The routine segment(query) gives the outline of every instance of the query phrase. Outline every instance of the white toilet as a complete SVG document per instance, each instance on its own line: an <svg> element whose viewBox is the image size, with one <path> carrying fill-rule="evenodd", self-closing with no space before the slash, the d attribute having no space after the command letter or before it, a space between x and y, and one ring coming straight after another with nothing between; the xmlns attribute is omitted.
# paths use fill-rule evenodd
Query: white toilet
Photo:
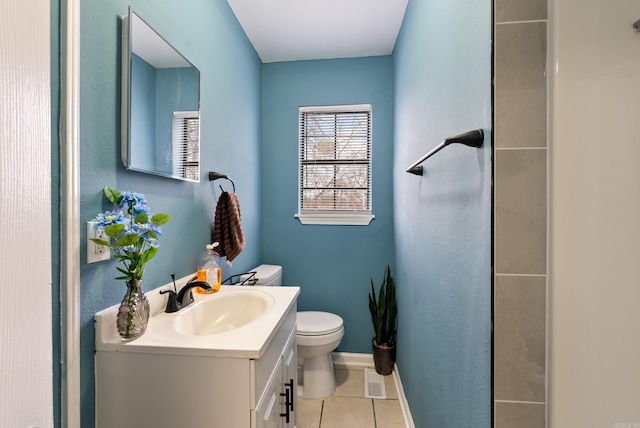
<svg viewBox="0 0 640 428"><path fill-rule="evenodd" d="M299 381L298 395L304 398L313 399L325 398L333 394L336 388L334 370L331 356L331 352L337 348L344 334L343 318L331 313L314 311L302 311L297 313L297 346L298 364L302 372ZM275 265L261 265L253 269L256 281L254 285L265 285L280 286L282 279L282 267Z"/></svg>

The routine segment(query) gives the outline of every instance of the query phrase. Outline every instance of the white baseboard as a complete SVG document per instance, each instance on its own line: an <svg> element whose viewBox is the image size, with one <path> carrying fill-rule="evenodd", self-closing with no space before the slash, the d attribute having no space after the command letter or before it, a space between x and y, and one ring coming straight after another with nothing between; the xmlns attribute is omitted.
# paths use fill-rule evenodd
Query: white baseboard
<svg viewBox="0 0 640 428"><path fill-rule="evenodd" d="M339 352L332 352L332 358L334 365L340 367L360 368L374 367L374 363L372 354L351 353Z"/></svg>
<svg viewBox="0 0 640 428"><path fill-rule="evenodd" d="M397 364L394 364L394 369L393 374L401 407L405 422L407 428L415 428L413 420L408 403L405 396Z"/></svg>
<svg viewBox="0 0 640 428"><path fill-rule="evenodd" d="M334 366L341 368L363 368L374 367L373 357L372 354L333 352L332 355ZM392 374L396 386L398 398L406 425L406 428L415 428L415 427L402 385L402 384L397 364L394 364L394 370Z"/></svg>

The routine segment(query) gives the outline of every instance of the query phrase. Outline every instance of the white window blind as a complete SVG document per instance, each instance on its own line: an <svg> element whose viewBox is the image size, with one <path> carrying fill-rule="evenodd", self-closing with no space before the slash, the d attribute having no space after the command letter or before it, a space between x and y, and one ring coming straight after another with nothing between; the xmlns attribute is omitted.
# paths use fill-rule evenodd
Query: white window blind
<svg viewBox="0 0 640 428"><path fill-rule="evenodd" d="M371 209L371 105L352 105L348 106L314 107L301 107L299 113L300 134L299 151L299 211L297 216L303 223L326 224L368 224L373 217Z"/></svg>
<svg viewBox="0 0 640 428"><path fill-rule="evenodd" d="M172 122L172 174L183 178L190 181L199 181L200 169L200 154L199 111L187 111L185 112L174 112Z"/></svg>

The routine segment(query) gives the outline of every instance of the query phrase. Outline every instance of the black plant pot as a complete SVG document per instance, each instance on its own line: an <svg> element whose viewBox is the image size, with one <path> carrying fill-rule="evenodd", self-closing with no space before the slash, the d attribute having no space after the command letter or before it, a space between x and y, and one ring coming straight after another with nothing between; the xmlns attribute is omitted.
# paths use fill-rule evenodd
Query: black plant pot
<svg viewBox="0 0 640 428"><path fill-rule="evenodd" d="M392 373L394 365L396 354L396 348L395 343L392 347L385 344L379 346L374 338L372 344L373 356L375 368L377 373L381 375L388 375Z"/></svg>

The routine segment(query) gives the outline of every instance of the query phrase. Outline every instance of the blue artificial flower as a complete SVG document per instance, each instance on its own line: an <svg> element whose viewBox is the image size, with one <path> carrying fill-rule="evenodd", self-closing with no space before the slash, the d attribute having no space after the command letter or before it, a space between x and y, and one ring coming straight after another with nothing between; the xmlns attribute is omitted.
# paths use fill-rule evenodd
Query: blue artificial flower
<svg viewBox="0 0 640 428"><path fill-rule="evenodd" d="M146 214L149 216L149 209L146 203L144 204L138 204L134 205L134 210L133 215L134 217L141 213L145 213Z"/></svg>
<svg viewBox="0 0 640 428"><path fill-rule="evenodd" d="M117 210L118 211L107 211L104 213L99 213L94 220L98 223L95 227L101 227L103 228L109 225L116 224L127 224L129 219L126 219L121 211Z"/></svg>
<svg viewBox="0 0 640 428"><path fill-rule="evenodd" d="M130 210L132 207L134 211L143 209L143 207L146 208L147 202L143 194L132 192L122 192L122 199L120 202L120 207L127 212L131 212Z"/></svg>
<svg viewBox="0 0 640 428"><path fill-rule="evenodd" d="M107 240L112 251L114 251L116 257L124 266L118 269L123 275L115 279L136 280L141 280L144 273L145 264L157 254L159 245L158 240L162 232L159 225L165 224L170 218L167 214L157 214L154 222L152 222L146 200L142 194L131 192L119 192L115 189L105 186L104 191L106 198L118 207L116 210L98 214L94 221L98 223L97 227L104 227L121 224L125 227L110 227ZM147 216L140 217L136 223L136 217L143 213ZM115 236L115 230L120 236Z"/></svg>
<svg viewBox="0 0 640 428"><path fill-rule="evenodd" d="M162 229L160 226L150 223L148 225L149 230L154 231L158 238L162 235Z"/></svg>
<svg viewBox="0 0 640 428"><path fill-rule="evenodd" d="M135 223L133 223L126 229L126 233L132 235L138 236L142 236L144 233L144 229L143 224Z"/></svg>

